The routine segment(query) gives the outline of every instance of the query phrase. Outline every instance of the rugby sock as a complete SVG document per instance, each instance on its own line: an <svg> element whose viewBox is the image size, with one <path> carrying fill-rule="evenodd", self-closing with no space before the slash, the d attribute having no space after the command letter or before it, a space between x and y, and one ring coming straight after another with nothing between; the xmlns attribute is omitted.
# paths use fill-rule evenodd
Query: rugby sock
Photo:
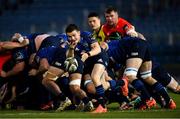
<svg viewBox="0 0 180 119"><path fill-rule="evenodd" d="M131 83L136 90L141 93L141 99L145 101L146 100L148 99L149 100L151 96L150 95L142 81L138 79L134 79L136 80L132 80L134 81Z"/></svg>
<svg viewBox="0 0 180 119"><path fill-rule="evenodd" d="M82 100L84 104L87 104L89 102L89 98L88 97L84 97Z"/></svg>
<svg viewBox="0 0 180 119"><path fill-rule="evenodd" d="M166 103L167 104L168 104L170 100L170 96L168 94L166 90L163 86L161 86L163 85L158 82L157 81L154 85L153 83L153 89L163 97Z"/></svg>
<svg viewBox="0 0 180 119"><path fill-rule="evenodd" d="M120 90L122 94L122 90L119 89L123 86L125 85L123 84L125 84L123 80L117 80L116 83L116 87L115 85L114 91L117 91L115 92L120 93Z"/></svg>
<svg viewBox="0 0 180 119"><path fill-rule="evenodd" d="M157 92L153 93L153 97L160 106L163 107L165 106L164 102L166 101L162 100L161 96L157 93L155 93Z"/></svg>
<svg viewBox="0 0 180 119"><path fill-rule="evenodd" d="M124 84L125 84L123 80L119 79L121 80L117 80L116 84L118 85L116 86L124 86Z"/></svg>
<svg viewBox="0 0 180 119"><path fill-rule="evenodd" d="M100 85L96 87L96 92L98 100L99 105L100 103L105 109L105 104L104 93L105 93L104 89L102 85Z"/></svg>
<svg viewBox="0 0 180 119"><path fill-rule="evenodd" d="M55 98L62 100L60 101L65 101L66 100L66 96L62 93L61 93Z"/></svg>
<svg viewBox="0 0 180 119"><path fill-rule="evenodd" d="M114 90L116 86L116 81L114 80L110 80L108 81L110 85L110 87L113 91Z"/></svg>
<svg viewBox="0 0 180 119"><path fill-rule="evenodd" d="M117 96L119 97L116 99L118 103L122 104L120 103L124 102L129 103L129 101L127 97L123 95L119 95L121 96Z"/></svg>

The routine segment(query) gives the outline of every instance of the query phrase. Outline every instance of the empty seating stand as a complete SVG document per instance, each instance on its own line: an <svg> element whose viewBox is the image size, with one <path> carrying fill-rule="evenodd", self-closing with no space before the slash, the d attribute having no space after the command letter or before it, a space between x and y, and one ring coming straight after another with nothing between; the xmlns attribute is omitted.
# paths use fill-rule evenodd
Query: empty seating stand
<svg viewBox="0 0 180 119"><path fill-rule="evenodd" d="M87 18L87 14L92 11L96 11L103 16L104 11L105 7L111 5L117 7L119 11L120 16L126 19L135 26L137 31L141 32L151 42L153 53L164 63L174 62L176 63L180 61L180 57L174 54L179 50L180 44L179 40L180 40L179 30L180 26L180 6L179 2L174 3L169 0L165 0L164 4L162 4L162 0L159 1L155 0L141 0L143 1L137 0L86 0L88 1L80 0L31 0L34 1L30 5L24 4L20 4L17 10L13 12L9 10L3 11L0 17L0 39L5 40L9 39L13 33L18 32L22 33L43 32L47 32L52 30L50 25L53 21L56 25L55 31L60 33L64 31L65 26L70 23L75 23L80 26L81 30L88 30ZM169 44L169 40L173 40L173 43ZM171 2L167 6L166 2ZM170 49L168 51L163 49ZM160 9L157 8L160 7Z"/></svg>

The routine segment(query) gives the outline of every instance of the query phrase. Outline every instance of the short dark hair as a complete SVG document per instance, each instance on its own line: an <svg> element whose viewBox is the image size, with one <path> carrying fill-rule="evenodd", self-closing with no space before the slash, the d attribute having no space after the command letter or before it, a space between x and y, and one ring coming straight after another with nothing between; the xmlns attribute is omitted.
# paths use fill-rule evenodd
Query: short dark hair
<svg viewBox="0 0 180 119"><path fill-rule="evenodd" d="M98 13L94 12L90 12L88 16L88 18L92 17L96 17L100 18Z"/></svg>
<svg viewBox="0 0 180 119"><path fill-rule="evenodd" d="M65 32L67 32L65 33L71 32L75 30L80 31L79 27L77 25L73 24L69 24L66 28Z"/></svg>
<svg viewBox="0 0 180 119"><path fill-rule="evenodd" d="M109 14L110 13L113 11L116 12L118 12L117 8L116 8L112 6L108 6L105 11L105 13Z"/></svg>

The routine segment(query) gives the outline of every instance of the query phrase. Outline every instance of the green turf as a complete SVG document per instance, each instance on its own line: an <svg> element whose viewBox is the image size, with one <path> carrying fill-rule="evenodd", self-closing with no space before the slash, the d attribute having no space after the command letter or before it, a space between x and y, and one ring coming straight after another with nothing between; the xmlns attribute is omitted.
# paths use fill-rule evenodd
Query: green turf
<svg viewBox="0 0 180 119"><path fill-rule="evenodd" d="M108 112L104 114L93 114L86 112L71 111L59 112L59 113L52 111L40 111L20 110L1 110L0 113L0 118L118 118L122 117L127 118L164 118L180 118L180 95L178 94L172 94L171 92L171 95L176 102L177 105L177 109L173 110L163 109L155 109L147 110L143 111L133 110L122 111L118 110L118 105L115 103L108 105Z"/></svg>

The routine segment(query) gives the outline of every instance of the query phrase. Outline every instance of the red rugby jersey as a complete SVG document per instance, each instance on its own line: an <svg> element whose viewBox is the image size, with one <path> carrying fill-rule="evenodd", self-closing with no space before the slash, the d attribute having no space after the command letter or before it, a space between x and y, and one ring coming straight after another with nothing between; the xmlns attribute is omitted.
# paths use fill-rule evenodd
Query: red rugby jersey
<svg viewBox="0 0 180 119"><path fill-rule="evenodd" d="M111 27L106 24L108 23L105 23L103 27L103 31L106 36L106 40L108 39L108 35L109 37L111 33L116 32L118 32L123 38L125 36L127 31L133 28L133 26L128 22L124 19L123 18L119 18L118 21L117 25L115 27Z"/></svg>
<svg viewBox="0 0 180 119"><path fill-rule="evenodd" d="M9 60L12 56L10 52L4 54L0 54L0 71L1 71L5 62Z"/></svg>

